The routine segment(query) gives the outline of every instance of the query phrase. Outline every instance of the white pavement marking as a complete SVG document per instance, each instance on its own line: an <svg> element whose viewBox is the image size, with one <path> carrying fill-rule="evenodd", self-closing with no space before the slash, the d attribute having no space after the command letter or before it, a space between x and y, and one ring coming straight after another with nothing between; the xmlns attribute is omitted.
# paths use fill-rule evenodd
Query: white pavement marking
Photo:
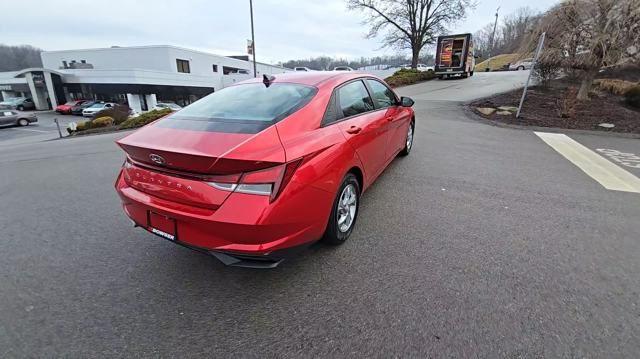
<svg viewBox="0 0 640 359"><path fill-rule="evenodd" d="M45 131L32 129L16 128L11 128L14 130L26 131L35 132L44 133L48 133L51 131Z"/></svg>
<svg viewBox="0 0 640 359"><path fill-rule="evenodd" d="M604 154L613 160L625 166L635 168L640 168L640 156L636 155L633 153L626 153L622 152L612 149L607 149L599 148L595 150Z"/></svg>
<svg viewBox="0 0 640 359"><path fill-rule="evenodd" d="M533 132L546 143L563 156L607 189L611 190L640 193L640 179L618 166L599 155L593 151L567 136L563 134L539 132Z"/></svg>

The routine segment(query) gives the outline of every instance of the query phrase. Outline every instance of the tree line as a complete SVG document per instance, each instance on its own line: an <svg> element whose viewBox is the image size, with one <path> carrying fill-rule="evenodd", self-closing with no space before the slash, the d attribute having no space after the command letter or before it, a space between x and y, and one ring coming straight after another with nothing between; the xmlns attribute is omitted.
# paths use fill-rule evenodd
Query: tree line
<svg viewBox="0 0 640 359"><path fill-rule="evenodd" d="M320 56L308 59L290 60L280 64L281 65L288 68L303 67L307 67L313 70L331 70L337 66L348 66L354 69L362 68L375 69L385 69L388 67L397 67L404 65L411 64L412 58L402 54L390 56L362 57L356 60L352 60L327 56ZM419 62L428 65L433 65L434 61L434 54L423 54L418 58Z"/></svg>
<svg viewBox="0 0 640 359"><path fill-rule="evenodd" d="M495 35L492 40L494 26L494 22L489 23L473 34L475 54L483 58L502 54L507 54L516 53L520 48L530 32L536 27L542 15L527 7L523 7L518 9L514 12L504 17L496 27Z"/></svg>
<svg viewBox="0 0 640 359"><path fill-rule="evenodd" d="M0 72L9 71L15 71L32 67L42 67L42 63L40 54L43 50L32 46L26 45L12 46L0 44Z"/></svg>

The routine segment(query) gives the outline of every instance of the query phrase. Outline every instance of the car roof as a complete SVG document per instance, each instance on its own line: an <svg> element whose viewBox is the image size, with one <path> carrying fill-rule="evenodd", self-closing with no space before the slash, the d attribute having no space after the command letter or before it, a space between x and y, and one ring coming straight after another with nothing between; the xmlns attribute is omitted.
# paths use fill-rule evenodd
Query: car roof
<svg viewBox="0 0 640 359"><path fill-rule="evenodd" d="M370 77L375 77L375 76L361 72L355 71L344 72L328 71L315 71L311 72L291 72L271 75L275 77L274 83L294 83L306 85L315 86L329 79L343 80L345 81L353 78L369 76ZM260 77L249 79L238 83L238 84L249 83L262 83L264 77Z"/></svg>

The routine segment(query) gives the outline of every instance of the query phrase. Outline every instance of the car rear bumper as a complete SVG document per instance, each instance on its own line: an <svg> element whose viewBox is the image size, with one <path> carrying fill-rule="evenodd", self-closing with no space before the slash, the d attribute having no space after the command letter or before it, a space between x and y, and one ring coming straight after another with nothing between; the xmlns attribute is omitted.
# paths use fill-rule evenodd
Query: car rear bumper
<svg viewBox="0 0 640 359"><path fill-rule="evenodd" d="M321 237L325 229L333 199L330 193L312 186L304 186L291 181L282 196L271 204L267 196L238 193L232 193L218 209L198 207L171 201L148 194L130 186L121 174L116 183L116 189L122 201L124 211L135 224L154 234L150 218L150 213L168 218L175 222L175 239L164 238L183 246L212 255L228 265L262 268L274 267L290 252L296 248L314 242ZM285 192L294 193L287 196Z"/></svg>

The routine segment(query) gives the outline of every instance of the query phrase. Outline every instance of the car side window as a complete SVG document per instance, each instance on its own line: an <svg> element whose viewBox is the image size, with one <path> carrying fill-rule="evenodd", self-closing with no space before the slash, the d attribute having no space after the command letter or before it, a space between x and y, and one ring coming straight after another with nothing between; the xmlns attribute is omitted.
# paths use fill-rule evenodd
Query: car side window
<svg viewBox="0 0 640 359"><path fill-rule="evenodd" d="M378 81L370 79L366 79L367 82L371 90L373 98L378 108L384 108L394 106L398 103L395 95L392 90L383 84Z"/></svg>
<svg viewBox="0 0 640 359"><path fill-rule="evenodd" d="M343 86L338 89L339 108L343 117L348 117L373 110L374 108L373 102L363 82L361 81L354 81Z"/></svg>

